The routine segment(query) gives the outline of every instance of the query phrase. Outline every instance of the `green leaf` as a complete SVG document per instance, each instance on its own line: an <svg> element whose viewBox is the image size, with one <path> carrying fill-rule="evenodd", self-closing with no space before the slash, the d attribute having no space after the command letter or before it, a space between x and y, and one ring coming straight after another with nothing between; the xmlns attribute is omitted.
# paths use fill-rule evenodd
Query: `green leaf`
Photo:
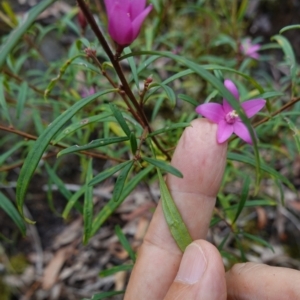
<svg viewBox="0 0 300 300"><path fill-rule="evenodd" d="M235 223L244 207L247 199L248 198L250 183L250 179L248 175L245 180L242 188L241 195L237 211L232 223L233 224Z"/></svg>
<svg viewBox="0 0 300 300"><path fill-rule="evenodd" d="M5 162L7 158L11 157L12 154L20 148L28 143L27 141L22 141L20 142L19 142L15 144L6 152L0 155L0 166Z"/></svg>
<svg viewBox="0 0 300 300"><path fill-rule="evenodd" d="M142 157L143 160L159 168L160 169L164 170L169 173L180 178L183 178L183 174L180 171L164 161L151 158L147 157Z"/></svg>
<svg viewBox="0 0 300 300"><path fill-rule="evenodd" d="M135 154L137 150L137 140L135 134L132 132L131 131L130 140L131 150L133 155L135 155Z"/></svg>
<svg viewBox="0 0 300 300"><path fill-rule="evenodd" d="M130 139L127 137L113 137L111 138L106 138L94 140L89 143L89 144L81 146L75 145L67 148L61 151L57 154L57 158L58 157L71 153L78 152L86 150L93 149L105 146L110 144L119 143L124 141L128 141Z"/></svg>
<svg viewBox="0 0 300 300"><path fill-rule="evenodd" d="M284 118L288 124L289 128L293 131L293 137L294 137L298 152L300 153L300 131L296 126L289 118L286 117Z"/></svg>
<svg viewBox="0 0 300 300"><path fill-rule="evenodd" d="M131 246L129 242L126 237L122 231L121 227L118 225L116 225L115 228L115 232L118 237L119 240L122 245L126 251L129 255L133 262L137 261L136 260L136 255Z"/></svg>
<svg viewBox="0 0 300 300"><path fill-rule="evenodd" d="M8 107L6 101L4 91L4 85L3 83L4 79L1 75L0 80L0 107L2 108L3 112L3 114L9 123L10 124L12 124L11 119L9 113Z"/></svg>
<svg viewBox="0 0 300 300"><path fill-rule="evenodd" d="M177 208L165 182L159 169L157 169L158 176L160 185L161 198L164 215L172 235L178 246L183 253L186 247L193 241L187 229Z"/></svg>
<svg viewBox="0 0 300 300"><path fill-rule="evenodd" d="M173 90L173 89L166 85L162 83L152 83L149 88L157 86L160 86L165 92L168 99L170 100L172 108L173 107L175 107L176 103L176 96Z"/></svg>
<svg viewBox="0 0 300 300"><path fill-rule="evenodd" d="M198 102L189 96L188 95L180 94L179 93L178 98L191 104L194 106L198 106L199 104Z"/></svg>
<svg viewBox="0 0 300 300"><path fill-rule="evenodd" d="M128 59L127 60L131 69L131 75L132 75L136 86L139 91L139 82L137 70L135 62L133 57L128 57ZM124 54L128 54L132 52L131 51L130 47L125 47L123 51L124 51Z"/></svg>
<svg viewBox="0 0 300 300"><path fill-rule="evenodd" d="M94 177L88 184L90 186L92 186L101 182L108 178L123 168L128 164L132 162L131 161L127 161L115 166L110 168L106 170L105 170Z"/></svg>
<svg viewBox="0 0 300 300"><path fill-rule="evenodd" d="M93 176L92 161L92 159L90 159L88 165L86 180L86 187L84 197L84 207L83 211L84 229L83 242L85 246L88 242L91 236L92 227L93 213L93 188L92 186L88 186L88 182L92 181Z"/></svg>
<svg viewBox="0 0 300 300"><path fill-rule="evenodd" d="M84 185L77 191L68 199L68 202L62 214L62 217L65 219L67 219L68 215L70 212L73 206L76 205L77 202L80 197L84 194L87 187Z"/></svg>
<svg viewBox="0 0 300 300"><path fill-rule="evenodd" d="M249 0L242 0L241 4L240 4L237 16L237 20L240 21L243 19L247 10L248 4L249 4Z"/></svg>
<svg viewBox="0 0 300 300"><path fill-rule="evenodd" d="M283 27L279 32L281 34L286 31L296 29L300 29L300 25L299 24L297 25L291 25Z"/></svg>
<svg viewBox="0 0 300 300"><path fill-rule="evenodd" d="M24 107L28 91L28 85L26 81L23 81L20 88L17 101L16 116L17 119L19 119L23 112Z"/></svg>
<svg viewBox="0 0 300 300"><path fill-rule="evenodd" d="M125 166L124 166L119 175L116 181L113 192L113 197L115 201L118 201L121 196L123 190L128 174L130 171L133 165L134 161L132 160Z"/></svg>
<svg viewBox="0 0 300 300"><path fill-rule="evenodd" d="M18 179L16 197L17 195L17 206L22 216L23 216L23 205L26 193L29 183L40 160L45 150L54 136L64 125L68 121L79 111L95 99L110 92L116 91L113 89L100 92L94 94L77 102L63 113L49 125L45 131L41 134L29 152L25 160Z"/></svg>
<svg viewBox="0 0 300 300"><path fill-rule="evenodd" d="M125 134L130 138L131 132L121 112L117 109L115 105L110 103L109 105L111 110L113 113L117 121L123 130Z"/></svg>
<svg viewBox="0 0 300 300"><path fill-rule="evenodd" d="M267 242L261 238L245 232L242 232L242 235L247 238L252 240L263 245L264 246L265 246L270 249L274 252L275 252L272 246L273 245L271 245Z"/></svg>
<svg viewBox="0 0 300 300"><path fill-rule="evenodd" d="M42 1L33 7L28 13L26 17L23 22L20 22L20 23L16 29L11 32L8 38L5 43L0 49L0 70L3 65L6 59L21 38L30 27L38 16L47 8L55 2L58 0L46 0Z"/></svg>
<svg viewBox="0 0 300 300"><path fill-rule="evenodd" d="M249 207L266 206L276 206L277 204L278 203L272 200L250 200L245 202L244 207ZM228 210L236 209L241 204L234 204L236 205L232 205L229 207L224 209L225 211Z"/></svg>
<svg viewBox="0 0 300 300"><path fill-rule="evenodd" d="M271 40L275 40L281 47L285 55L287 62L291 67L291 77L294 78L296 77L297 64L294 52L292 47L289 41L283 36L279 35L276 35L272 37Z"/></svg>
<svg viewBox="0 0 300 300"><path fill-rule="evenodd" d="M182 128L186 128L186 127L190 126L190 123L184 122L180 123L176 123L171 125L168 125L161 129L154 131L149 134L148 133L148 137L150 137L163 133L176 129Z"/></svg>
<svg viewBox="0 0 300 300"><path fill-rule="evenodd" d="M106 298L111 297L117 295L123 294L126 292L124 291L112 291L108 292L104 292L93 295L94 296L90 299L93 300L97 300L108 299Z"/></svg>
<svg viewBox="0 0 300 300"><path fill-rule="evenodd" d="M78 54L73 57L67 60L62 66L59 70L59 74L51 80L44 92L44 98L46 99L51 92L53 88L54 88L56 84L62 77L65 73L67 69L71 64L73 61L82 56L84 57L86 56L82 54Z"/></svg>
<svg viewBox="0 0 300 300"><path fill-rule="evenodd" d="M285 94L281 92L271 91L272 92L267 92L260 94L256 95L253 97L250 98L261 98L266 99L274 97L280 97L285 95Z"/></svg>
<svg viewBox="0 0 300 300"><path fill-rule="evenodd" d="M295 191L295 187L293 185L286 177L282 175L278 172L272 168L264 164L260 164L260 169L266 172L285 183L288 186L293 190ZM235 153L229 152L227 155L227 159L231 160L236 161L242 162L250 165L255 166L255 160L247 156Z"/></svg>
<svg viewBox="0 0 300 300"><path fill-rule="evenodd" d="M130 180L126 186L124 187L123 192L121 196L117 202L112 198L102 209L98 215L96 217L93 222L92 233L93 236L97 231L108 218L118 207L132 191L142 180L147 174L153 170L153 166L148 166L148 167L139 172L134 178Z"/></svg>
<svg viewBox="0 0 300 300"><path fill-rule="evenodd" d="M24 237L26 234L26 227L24 222L22 218L15 207L7 197L1 192L0 193L0 208L2 208L9 216L18 227Z"/></svg>
<svg viewBox="0 0 300 300"><path fill-rule="evenodd" d="M100 277L103 277L110 276L116 273L123 271L127 271L132 270L132 269L134 265L132 264L125 264L123 265L115 266L109 269L101 271L99 274Z"/></svg>
<svg viewBox="0 0 300 300"><path fill-rule="evenodd" d="M112 114L108 112L105 112L98 115L86 118L79 121L71 125L66 128L54 138L53 143L54 144L58 143L60 140L71 134L77 130L92 123L97 122L104 121L109 117L112 115Z"/></svg>
<svg viewBox="0 0 300 300"><path fill-rule="evenodd" d="M60 192L67 200L72 197L72 193L66 188L64 182L59 178L55 172L49 165L46 161L45 163L45 167L47 172L54 184L56 184L57 187Z"/></svg>

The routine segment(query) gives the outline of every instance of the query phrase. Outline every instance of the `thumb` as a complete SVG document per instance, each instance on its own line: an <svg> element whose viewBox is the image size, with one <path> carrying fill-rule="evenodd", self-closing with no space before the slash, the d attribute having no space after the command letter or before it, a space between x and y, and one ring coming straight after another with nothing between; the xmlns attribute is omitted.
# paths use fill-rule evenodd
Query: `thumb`
<svg viewBox="0 0 300 300"><path fill-rule="evenodd" d="M186 249L183 255L177 275L168 292L164 299L165 300L183 299L192 300L225 300L227 296L225 278L225 271L221 257L217 249L213 245L206 241L202 240L197 240L190 244Z"/></svg>

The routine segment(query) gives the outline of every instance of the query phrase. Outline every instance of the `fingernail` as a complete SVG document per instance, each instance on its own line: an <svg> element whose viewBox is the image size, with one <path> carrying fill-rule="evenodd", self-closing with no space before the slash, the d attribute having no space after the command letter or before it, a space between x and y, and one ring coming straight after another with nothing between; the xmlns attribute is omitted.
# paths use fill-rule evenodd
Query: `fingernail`
<svg viewBox="0 0 300 300"><path fill-rule="evenodd" d="M207 265L207 261L203 252L201 248L198 244L192 243L186 249L183 256L175 281L178 281L187 284L193 284L200 280L202 277L206 269Z"/></svg>

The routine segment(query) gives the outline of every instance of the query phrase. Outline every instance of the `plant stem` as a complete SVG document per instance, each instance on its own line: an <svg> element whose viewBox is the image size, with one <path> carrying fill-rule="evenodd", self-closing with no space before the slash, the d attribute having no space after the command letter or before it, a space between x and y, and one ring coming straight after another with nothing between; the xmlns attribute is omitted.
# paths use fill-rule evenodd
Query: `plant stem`
<svg viewBox="0 0 300 300"><path fill-rule="evenodd" d="M263 119L254 124L254 127L256 127L266 122L272 118L273 117L279 114L288 108L292 106L298 102L300 101L300 97L298 97L293 99L284 105L279 109L271 114L270 116L266 117Z"/></svg>
<svg viewBox="0 0 300 300"><path fill-rule="evenodd" d="M78 5L82 11L96 36L110 60L120 80L122 85L122 89L126 94L139 114L140 115L141 125L148 128L149 133L152 132L150 125L146 116L142 108L139 104L132 91L126 79L117 57L113 53L110 48L106 40L84 0L77 0ZM170 160L170 155L164 150L155 137L153 137L153 141L161 152Z"/></svg>

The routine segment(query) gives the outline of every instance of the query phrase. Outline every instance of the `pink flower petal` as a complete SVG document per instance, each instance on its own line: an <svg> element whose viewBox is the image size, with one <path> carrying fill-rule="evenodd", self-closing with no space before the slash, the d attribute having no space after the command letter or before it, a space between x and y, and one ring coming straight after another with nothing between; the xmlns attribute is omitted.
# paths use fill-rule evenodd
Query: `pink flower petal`
<svg viewBox="0 0 300 300"><path fill-rule="evenodd" d="M247 117L250 118L256 114L258 112L265 106L266 100L262 99L254 99L252 100L246 101L241 104L242 108L243 108Z"/></svg>
<svg viewBox="0 0 300 300"><path fill-rule="evenodd" d="M224 142L232 135L233 131L233 125L231 124L229 124L225 121L223 120L219 122L218 126L217 135L217 139L218 143L222 143Z"/></svg>
<svg viewBox="0 0 300 300"><path fill-rule="evenodd" d="M150 5L145 9L134 19L132 23L133 35L133 40L137 37L140 31L141 26L144 20L151 11L152 9L152 5Z"/></svg>
<svg viewBox="0 0 300 300"><path fill-rule="evenodd" d="M118 0L104 0L105 5L107 14L108 14L108 17L110 17L111 12L113 9L115 5L116 4L120 1Z"/></svg>
<svg viewBox="0 0 300 300"><path fill-rule="evenodd" d="M227 79L224 81L224 85L231 94L233 94L234 97L238 100L239 100L239 94L238 90L236 86L231 80Z"/></svg>
<svg viewBox="0 0 300 300"><path fill-rule="evenodd" d="M223 98L223 107L225 114L226 114L232 111L233 109L232 107L227 100Z"/></svg>
<svg viewBox="0 0 300 300"><path fill-rule="evenodd" d="M247 126L246 128L245 124L239 121L238 121L233 124L233 132L248 144L252 144L252 140L249 132Z"/></svg>
<svg viewBox="0 0 300 300"><path fill-rule="evenodd" d="M132 23L129 16L127 12L123 10L123 8L119 3L114 6L114 8L110 11L112 12L108 15L109 19L109 22L108 31L113 40L120 45L129 45L134 40L133 37Z"/></svg>
<svg viewBox="0 0 300 300"><path fill-rule="evenodd" d="M254 44L253 46L252 44L246 52L247 55L250 55L256 53L259 49L260 51L261 45L257 44Z"/></svg>
<svg viewBox="0 0 300 300"><path fill-rule="evenodd" d="M139 15L142 13L146 5L146 0L131 0L130 8L130 12L132 20L133 20Z"/></svg>
<svg viewBox="0 0 300 300"><path fill-rule="evenodd" d="M205 117L211 121L215 123L219 123L220 121L224 120L225 115L224 112L222 105L217 103L207 103L197 106L196 111L199 114Z"/></svg>

